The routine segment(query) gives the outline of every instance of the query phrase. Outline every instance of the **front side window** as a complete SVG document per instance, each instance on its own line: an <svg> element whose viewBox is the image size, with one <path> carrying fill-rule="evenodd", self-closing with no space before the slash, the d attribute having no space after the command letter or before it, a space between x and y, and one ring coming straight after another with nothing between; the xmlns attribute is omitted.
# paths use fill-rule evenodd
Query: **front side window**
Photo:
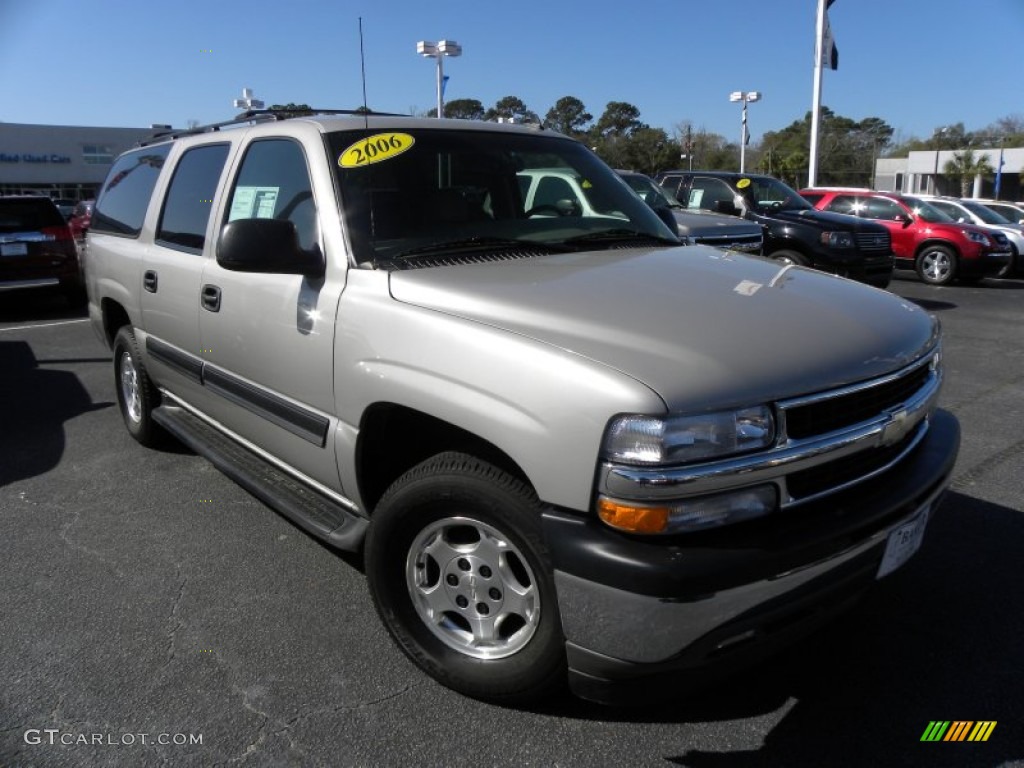
<svg viewBox="0 0 1024 768"><path fill-rule="evenodd" d="M340 191L348 238L357 260L388 267L403 266L424 255L513 248L532 253L591 250L638 242L638 238L679 242L651 210L624 185L617 175L580 143L553 135L499 131L416 128L397 131L351 130L329 134L329 148Z"/></svg>
<svg viewBox="0 0 1024 768"><path fill-rule="evenodd" d="M836 195L830 203L825 208L826 211L850 215L856 215L861 211L862 207L858 202L856 197L848 195Z"/></svg>
<svg viewBox="0 0 1024 768"><path fill-rule="evenodd" d="M905 216L905 212L901 206L895 201L888 198L874 197L869 197L862 200L861 216L869 219L891 221L897 220Z"/></svg>
<svg viewBox="0 0 1024 768"><path fill-rule="evenodd" d="M319 242L318 220L307 163L300 145L288 139L262 139L253 142L246 151L239 173L232 188L227 217L228 221L249 218L267 218L290 221L295 225L300 247L309 250Z"/></svg>
<svg viewBox="0 0 1024 768"><path fill-rule="evenodd" d="M91 231L136 236L141 230L152 193L171 147L170 143L134 150L121 156L111 169L98 196L91 224Z"/></svg>
<svg viewBox="0 0 1024 768"><path fill-rule="evenodd" d="M729 185L720 179L699 176L693 178L686 207L697 208L713 211L721 210L720 204L736 205L736 195Z"/></svg>
<svg viewBox="0 0 1024 768"><path fill-rule="evenodd" d="M929 203L914 197L903 197L902 201L913 213L918 218L929 223L947 223L955 221L953 218Z"/></svg>
<svg viewBox="0 0 1024 768"><path fill-rule="evenodd" d="M199 252L203 249L213 200L228 153L229 144L219 144L194 148L184 153L177 165L167 193L156 238L160 243L181 247Z"/></svg>
<svg viewBox="0 0 1024 768"><path fill-rule="evenodd" d="M779 180L769 177L741 177L735 181L735 187L744 200L749 209L760 214L769 214L780 211L808 210L814 207L794 190Z"/></svg>

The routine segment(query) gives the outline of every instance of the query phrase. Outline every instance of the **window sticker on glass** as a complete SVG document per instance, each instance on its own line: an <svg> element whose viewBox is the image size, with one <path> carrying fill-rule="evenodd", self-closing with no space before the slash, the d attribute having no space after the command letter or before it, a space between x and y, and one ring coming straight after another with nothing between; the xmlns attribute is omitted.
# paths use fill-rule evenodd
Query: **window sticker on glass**
<svg viewBox="0 0 1024 768"><path fill-rule="evenodd" d="M408 134L400 133L381 133L357 141L344 150L339 157L338 163L343 168L354 168L391 159L411 148L415 142L414 137Z"/></svg>
<svg viewBox="0 0 1024 768"><path fill-rule="evenodd" d="M699 208L704 193L704 189L692 189L689 194L688 207L691 208Z"/></svg>
<svg viewBox="0 0 1024 768"><path fill-rule="evenodd" d="M248 218L273 218L280 187L257 187L239 186L235 190L229 215L229 221Z"/></svg>
<svg viewBox="0 0 1024 768"><path fill-rule="evenodd" d="M740 178L736 183L736 187L739 189L743 189L750 185L751 181L749 178Z"/></svg>

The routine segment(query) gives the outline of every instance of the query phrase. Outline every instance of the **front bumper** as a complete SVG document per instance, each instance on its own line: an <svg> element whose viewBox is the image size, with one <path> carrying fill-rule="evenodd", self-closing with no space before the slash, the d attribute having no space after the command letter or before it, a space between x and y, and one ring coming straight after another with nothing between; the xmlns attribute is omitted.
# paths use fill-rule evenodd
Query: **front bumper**
<svg viewBox="0 0 1024 768"><path fill-rule="evenodd" d="M573 690L582 697L600 701L620 701L632 691L649 693L652 682L670 682L683 677L695 682L756 659L808 632L874 583L889 534L927 505L937 505L948 485L959 447L959 424L950 413L937 410L923 439L898 465L864 484L775 516L702 533L655 540L619 534L593 518L552 511L544 516L545 534L552 557Z"/></svg>
<svg viewBox="0 0 1024 768"><path fill-rule="evenodd" d="M1012 256L1011 251L994 252L982 251L977 258L972 259L964 258L960 259L958 265L959 274L965 276L993 276L1000 272L1011 262Z"/></svg>

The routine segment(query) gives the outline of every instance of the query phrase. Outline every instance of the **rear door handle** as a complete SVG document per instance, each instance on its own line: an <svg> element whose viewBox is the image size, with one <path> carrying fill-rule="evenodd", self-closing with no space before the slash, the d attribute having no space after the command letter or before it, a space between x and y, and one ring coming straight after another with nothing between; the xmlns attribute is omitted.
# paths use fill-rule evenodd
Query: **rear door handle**
<svg viewBox="0 0 1024 768"><path fill-rule="evenodd" d="M144 274L144 290L151 293L156 293L158 284L158 276L156 272L152 270L147 270Z"/></svg>
<svg viewBox="0 0 1024 768"><path fill-rule="evenodd" d="M221 296L221 290L218 286L207 284L202 287L201 304L204 309L213 312L218 312L220 308Z"/></svg>

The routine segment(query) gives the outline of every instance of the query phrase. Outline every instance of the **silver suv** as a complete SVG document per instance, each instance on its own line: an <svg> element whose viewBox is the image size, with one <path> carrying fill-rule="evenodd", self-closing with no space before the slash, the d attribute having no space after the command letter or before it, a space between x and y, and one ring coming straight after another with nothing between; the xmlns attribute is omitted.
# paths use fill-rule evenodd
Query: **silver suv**
<svg viewBox="0 0 1024 768"><path fill-rule="evenodd" d="M89 313L98 336L112 348L118 402L127 430L145 446L172 434L306 531L341 549L361 552L376 608L395 641L425 672L467 695L505 702L534 700L566 682L585 698L606 702L720 665L732 668L805 631L914 555L949 481L960 441L957 420L936 407L942 376L939 327L931 316L889 293L815 271L697 245L684 248L658 216L583 144L536 126L370 115L277 118L263 115L155 140L118 158L98 198L88 238ZM522 177L540 169L562 168L585 181L597 213L523 200Z"/></svg>

